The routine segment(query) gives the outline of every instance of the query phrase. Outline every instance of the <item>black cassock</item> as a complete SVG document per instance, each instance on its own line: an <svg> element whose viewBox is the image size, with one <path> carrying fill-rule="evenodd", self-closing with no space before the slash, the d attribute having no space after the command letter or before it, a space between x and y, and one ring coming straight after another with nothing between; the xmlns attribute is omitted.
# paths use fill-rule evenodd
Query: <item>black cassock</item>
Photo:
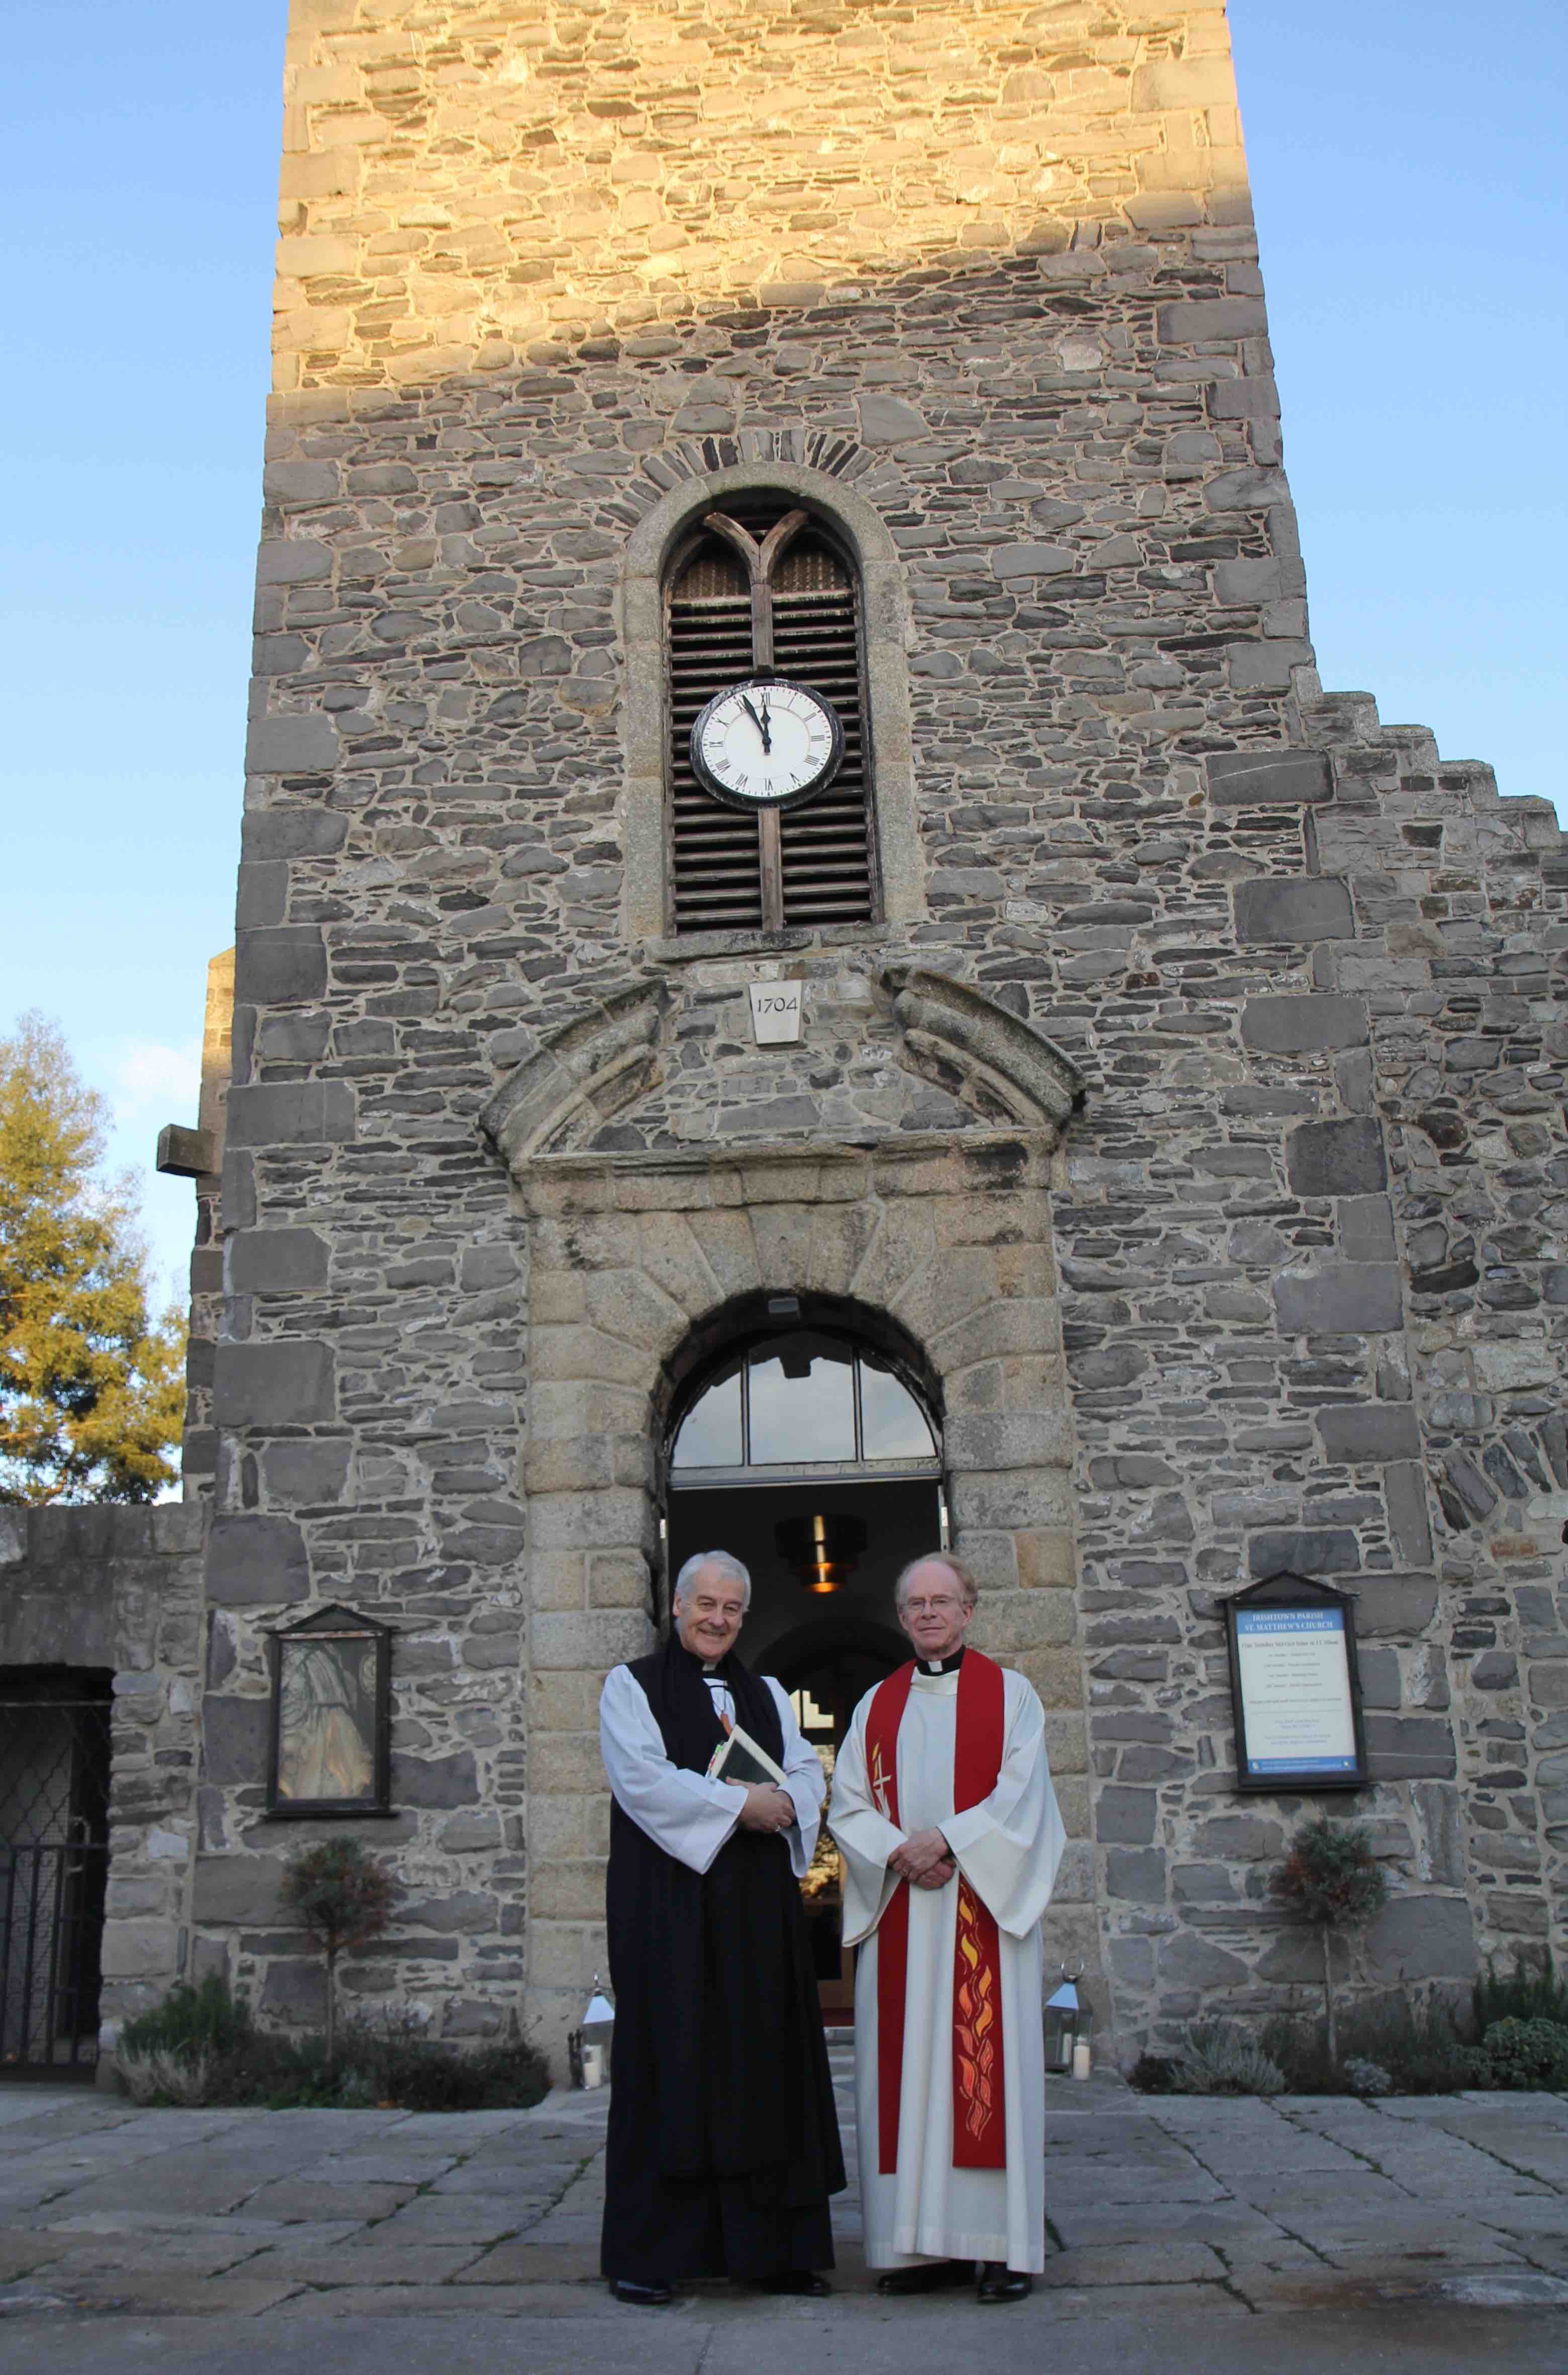
<svg viewBox="0 0 1568 2375"><path fill-rule="evenodd" d="M611 2278L766 2277L833 2265L828 2199L846 2184L806 1920L784 1839L737 1827L702 1874L659 1848L617 1801L613 1805L607 1893L609 1963L616 2001L601 2268ZM702 1773L724 1735L699 1661L672 1636L662 1648L631 1665L674 1765ZM784 1753L778 1710L770 1691L732 1655L719 1669L734 1697L737 1721L781 1763Z"/></svg>

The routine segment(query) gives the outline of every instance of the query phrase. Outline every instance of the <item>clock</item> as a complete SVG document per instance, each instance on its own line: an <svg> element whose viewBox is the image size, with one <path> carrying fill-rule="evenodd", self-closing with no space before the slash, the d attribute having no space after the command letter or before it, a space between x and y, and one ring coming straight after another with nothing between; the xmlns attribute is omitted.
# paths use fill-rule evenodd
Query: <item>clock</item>
<svg viewBox="0 0 1568 2375"><path fill-rule="evenodd" d="M708 701L693 723L690 738L690 763L700 784L715 798L735 809L752 812L798 806L822 791L838 772L843 757L843 729L831 702L811 687L783 677L764 677L732 685Z"/></svg>

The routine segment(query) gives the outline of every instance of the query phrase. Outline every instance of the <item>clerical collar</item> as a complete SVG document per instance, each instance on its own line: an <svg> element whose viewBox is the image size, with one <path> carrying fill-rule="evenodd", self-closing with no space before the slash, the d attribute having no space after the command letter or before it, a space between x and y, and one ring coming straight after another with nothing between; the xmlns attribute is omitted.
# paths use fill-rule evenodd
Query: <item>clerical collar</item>
<svg viewBox="0 0 1568 2375"><path fill-rule="evenodd" d="M962 1663L965 1647L961 1644L955 1651L943 1660L934 1660L922 1659L917 1661L919 1671L923 1673L936 1676L944 1675L957 1672Z"/></svg>

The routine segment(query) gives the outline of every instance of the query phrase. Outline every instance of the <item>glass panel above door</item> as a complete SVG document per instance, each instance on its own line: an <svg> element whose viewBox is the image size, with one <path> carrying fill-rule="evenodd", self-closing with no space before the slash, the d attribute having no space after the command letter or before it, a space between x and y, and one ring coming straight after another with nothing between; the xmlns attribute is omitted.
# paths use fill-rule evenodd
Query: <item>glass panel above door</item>
<svg viewBox="0 0 1568 2375"><path fill-rule="evenodd" d="M750 1464L788 1465L855 1459L853 1355L849 1348L820 1338L799 1337L778 1340L751 1355L749 1368Z"/></svg>
<svg viewBox="0 0 1568 2375"><path fill-rule="evenodd" d="M916 1400L894 1375L862 1354L860 1362L863 1447L861 1457L866 1459L929 1458L937 1451L931 1430Z"/></svg>
<svg viewBox="0 0 1568 2375"><path fill-rule="evenodd" d="M671 1458L672 1469L740 1466L744 1460L740 1365L737 1365L729 1373L714 1381L693 1405L680 1426Z"/></svg>

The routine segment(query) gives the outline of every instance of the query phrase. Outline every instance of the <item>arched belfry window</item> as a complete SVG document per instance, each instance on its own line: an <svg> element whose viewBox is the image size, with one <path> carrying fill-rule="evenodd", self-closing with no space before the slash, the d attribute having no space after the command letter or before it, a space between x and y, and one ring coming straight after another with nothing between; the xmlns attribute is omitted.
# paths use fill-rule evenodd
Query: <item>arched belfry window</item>
<svg viewBox="0 0 1568 2375"><path fill-rule="evenodd" d="M855 565L821 522L785 494L738 494L705 516L676 553L666 581L670 807L675 928L678 935L713 929L765 931L870 920L875 905L860 585ZM749 677L777 674L808 685L832 701L844 731L843 762L828 788L800 807L749 815L722 805L701 787L691 768L690 744L693 720L712 696Z"/></svg>

